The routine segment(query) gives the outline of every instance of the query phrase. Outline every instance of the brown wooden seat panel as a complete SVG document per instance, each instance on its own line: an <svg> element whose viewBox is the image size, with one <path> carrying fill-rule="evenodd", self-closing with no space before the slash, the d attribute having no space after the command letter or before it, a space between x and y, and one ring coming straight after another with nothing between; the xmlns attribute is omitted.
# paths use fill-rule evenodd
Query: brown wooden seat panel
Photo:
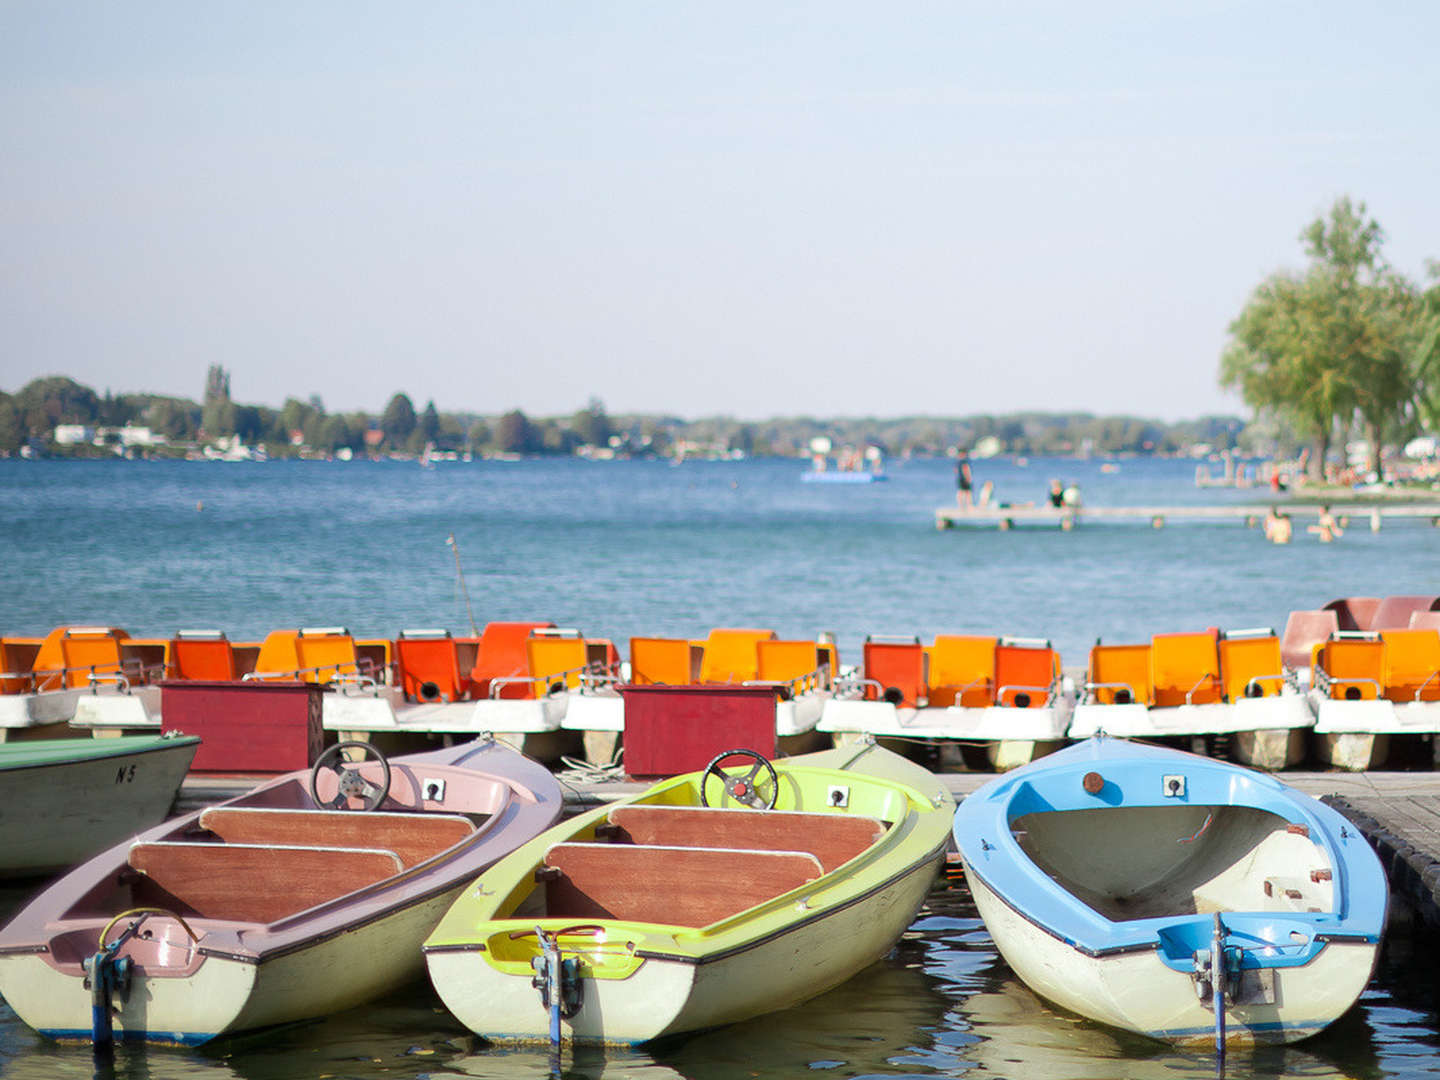
<svg viewBox="0 0 1440 1080"><path fill-rule="evenodd" d="M407 868L463 841L475 831L471 821L461 815L276 809L236 807L212 807L201 812L200 825L230 844L270 844L303 847L378 848L396 853Z"/></svg>
<svg viewBox="0 0 1440 1080"><path fill-rule="evenodd" d="M711 848L645 846L626 844L559 843L550 849L543 861L559 875L545 884L548 917L605 918L694 927L709 925L819 878L824 873L817 857L796 851L753 851Z"/></svg>
<svg viewBox="0 0 1440 1080"><path fill-rule="evenodd" d="M860 815L639 805L628 805L613 809L608 820L617 828L616 841L633 844L689 847L801 851L815 856L826 873L864 852L883 836L887 828L880 820Z"/></svg>
<svg viewBox="0 0 1440 1080"><path fill-rule="evenodd" d="M179 914L227 920L270 923L396 875L404 867L395 852L371 848L304 847L155 841L133 844L128 855L129 866L147 877L179 905Z"/></svg>

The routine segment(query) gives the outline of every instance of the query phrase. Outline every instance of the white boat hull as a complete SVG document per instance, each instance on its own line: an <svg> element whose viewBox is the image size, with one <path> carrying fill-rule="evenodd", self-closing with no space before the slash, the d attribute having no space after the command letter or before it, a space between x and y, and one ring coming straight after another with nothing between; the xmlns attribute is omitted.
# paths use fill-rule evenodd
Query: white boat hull
<svg viewBox="0 0 1440 1080"><path fill-rule="evenodd" d="M967 877L978 909L1002 957L1035 992L1064 1009L1115 1027L1181 1044L1214 1045L1214 1016L1210 1002L1198 1000L1191 976L1167 967L1154 950L1089 957L1029 921L1000 899L967 866ZM1233 1004L1227 1011L1227 1041L1242 1043L1289 1043L1317 1033L1350 1007L1365 987L1373 971L1378 945L1331 941L1307 966L1271 969L1275 984L1274 1003Z"/></svg>
<svg viewBox="0 0 1440 1080"><path fill-rule="evenodd" d="M1103 705L1095 704L1077 704L1068 732L1070 739L1084 739L1102 731L1109 736L1133 738L1225 734L1252 731L1308 728L1316 722L1304 695L1288 692L1274 697L1245 699L1227 703L1148 708L1140 704Z"/></svg>
<svg viewBox="0 0 1440 1080"><path fill-rule="evenodd" d="M952 739L982 741L1018 740L1023 741L1054 741L1065 739L1074 703L1069 695L1061 697L1054 706L1039 708L1016 708L1002 707L970 708L957 706L928 708L898 707L887 702L832 698L826 705L816 730L832 733L865 733L880 737L938 740Z"/></svg>
<svg viewBox="0 0 1440 1080"><path fill-rule="evenodd" d="M718 1026L799 1004L844 981L883 957L921 907L935 875L935 863L926 863L859 902L704 963L650 955L627 979L583 979L583 1005L573 1018L562 1022L565 1041L635 1044L679 1032ZM478 950L430 950L426 955L432 981L447 1007L463 1023L489 1040L530 1042L548 1040L548 1015L528 976L507 975L491 965Z"/></svg>
<svg viewBox="0 0 1440 1080"><path fill-rule="evenodd" d="M136 964L129 993L113 1014L114 1037L199 1045L225 1033L325 1015L358 1005L423 976L420 944L464 886L458 886L433 898L292 951L263 957L209 953L176 974L166 974L164 964ZM0 980L6 987L6 1001L21 1019L43 1034L56 1039L90 1041L92 1030L90 995L78 965L56 966L40 955L4 955L0 957ZM172 922L164 928L169 954L189 954L187 938ZM152 920L152 926L167 923L162 918Z"/></svg>
<svg viewBox="0 0 1440 1080"><path fill-rule="evenodd" d="M194 742L177 746L31 769L6 770L3 774L4 800L0 802L0 875L33 875L68 867L141 829L165 819L194 755Z"/></svg>

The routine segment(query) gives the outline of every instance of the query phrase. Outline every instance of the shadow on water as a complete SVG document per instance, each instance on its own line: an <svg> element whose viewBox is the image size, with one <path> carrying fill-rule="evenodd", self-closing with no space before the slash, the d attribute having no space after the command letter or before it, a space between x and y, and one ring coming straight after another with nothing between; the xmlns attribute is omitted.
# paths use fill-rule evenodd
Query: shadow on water
<svg viewBox="0 0 1440 1080"><path fill-rule="evenodd" d="M254 1033L194 1049L121 1045L110 1068L98 1070L87 1046L56 1046L31 1032L0 1003L0 1076L22 1080L263 1080L476 1077L585 1080L608 1078L718 1080L752 1076L780 1078L930 1076L1035 1080L1209 1080L1216 1075L1212 1056L1179 1053L1163 1044L1112 1030L1055 1009L1034 996L1000 960L962 881L948 880L936 886L928 903L891 956L851 981L804 1006L728 1027L638 1048L566 1048L557 1064L546 1048L487 1045L456 1024L423 982L369 1006L320 1021ZM1231 1053L1224 1075L1322 1080L1440 1077L1434 938L1395 934L1360 1005L1320 1036L1297 1046ZM7 916L26 894L0 889L0 916Z"/></svg>

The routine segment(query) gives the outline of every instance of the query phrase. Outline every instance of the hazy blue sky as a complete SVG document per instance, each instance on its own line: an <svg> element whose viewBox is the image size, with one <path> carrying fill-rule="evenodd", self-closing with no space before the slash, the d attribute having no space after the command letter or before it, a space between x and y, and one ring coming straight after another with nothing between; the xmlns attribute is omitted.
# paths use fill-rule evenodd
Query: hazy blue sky
<svg viewBox="0 0 1440 1080"><path fill-rule="evenodd" d="M238 401L269 404L318 392L330 409L380 409L397 389L445 408L561 414L598 395L612 412L886 415L1077 408L1175 418L1243 408L1215 382L1227 325L1265 274L1304 262L1298 232L1343 193L1364 201L1387 231L1389 260L1416 279L1440 248L1440 5L1432 3L783 3L647 3L75 2L3 0L0 4L0 390L57 372L101 389L200 395L209 363L227 366Z"/></svg>

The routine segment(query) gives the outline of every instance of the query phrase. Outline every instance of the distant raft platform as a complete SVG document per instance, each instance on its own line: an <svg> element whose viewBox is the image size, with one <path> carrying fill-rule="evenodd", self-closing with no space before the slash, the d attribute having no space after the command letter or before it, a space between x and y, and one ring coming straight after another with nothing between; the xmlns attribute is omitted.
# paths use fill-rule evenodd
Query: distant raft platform
<svg viewBox="0 0 1440 1080"><path fill-rule="evenodd" d="M1325 507L1343 529L1368 521L1371 530L1378 532L1384 519L1410 519L1440 526L1440 503L1352 503L1316 502L1281 502L1259 505L1101 506L1069 506L1057 508L1048 505L952 507L939 507L934 514L937 529L972 527L1009 529L1020 526L1046 526L1069 530L1081 524L1140 523L1159 529L1171 522L1239 522L1247 527L1259 526L1273 507L1292 517L1299 528L1318 521Z"/></svg>

